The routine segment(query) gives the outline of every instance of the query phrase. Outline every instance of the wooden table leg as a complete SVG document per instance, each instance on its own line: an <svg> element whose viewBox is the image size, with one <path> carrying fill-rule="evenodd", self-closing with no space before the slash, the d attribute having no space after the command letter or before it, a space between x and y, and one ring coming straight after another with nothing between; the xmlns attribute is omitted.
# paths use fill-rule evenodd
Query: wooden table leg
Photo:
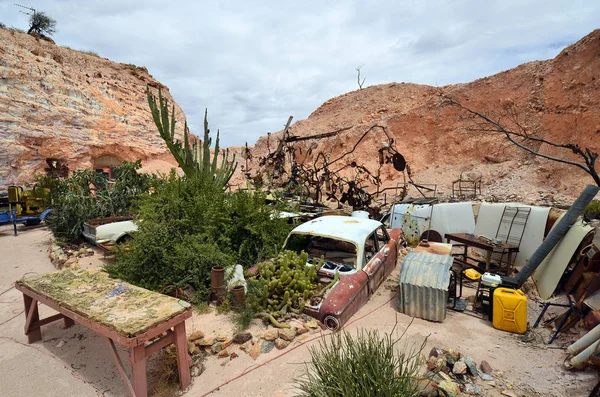
<svg viewBox="0 0 600 397"><path fill-rule="evenodd" d="M177 358L179 375L179 379L181 390L185 390L189 385L191 381L190 368L190 361L188 353L188 345L186 337L185 324L184 320L174 327L175 337L175 343L177 354Z"/></svg>
<svg viewBox="0 0 600 397"><path fill-rule="evenodd" d="M486 256L486 268L485 266L486 272L489 272L490 268L492 255L492 251L487 251Z"/></svg>
<svg viewBox="0 0 600 397"><path fill-rule="evenodd" d="M28 343L33 343L42 340L41 328L37 325L35 329L31 327L39 322L38 302L29 296L23 293L26 320L25 329L25 333L28 338Z"/></svg>
<svg viewBox="0 0 600 397"><path fill-rule="evenodd" d="M69 328L75 324L74 320L70 319L70 318L65 316L64 319L64 328Z"/></svg>
<svg viewBox="0 0 600 397"><path fill-rule="evenodd" d="M130 360L132 367L131 383L132 383L135 393L135 397L147 397L147 389L146 366L146 358L145 345L141 343L140 345L133 347L130 352Z"/></svg>

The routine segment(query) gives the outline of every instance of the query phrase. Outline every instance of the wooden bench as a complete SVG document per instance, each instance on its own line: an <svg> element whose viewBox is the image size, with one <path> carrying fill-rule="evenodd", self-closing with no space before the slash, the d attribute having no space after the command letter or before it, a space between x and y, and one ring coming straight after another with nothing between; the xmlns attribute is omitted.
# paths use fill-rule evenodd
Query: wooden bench
<svg viewBox="0 0 600 397"><path fill-rule="evenodd" d="M106 337L108 346L116 363L117 368L131 396L136 397L147 397L146 358L172 343L176 346L179 374L179 381L183 391L191 382L190 369L191 360L188 354L185 326L185 320L192 315L190 305L186 302L111 279L104 273L69 269L21 279L15 283L15 287L23 293L26 321L24 330L30 344L42 339L41 326L62 319L66 328L77 322ZM130 349L129 360L132 367L131 381L128 376L115 346L116 342ZM44 319L39 318L38 303L43 304L59 312Z"/></svg>

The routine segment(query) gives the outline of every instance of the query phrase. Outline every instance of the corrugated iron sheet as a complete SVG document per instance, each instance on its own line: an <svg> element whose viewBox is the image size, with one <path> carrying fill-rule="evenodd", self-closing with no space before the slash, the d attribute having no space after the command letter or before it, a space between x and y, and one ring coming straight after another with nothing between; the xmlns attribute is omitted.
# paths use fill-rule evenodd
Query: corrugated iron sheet
<svg viewBox="0 0 600 397"><path fill-rule="evenodd" d="M398 310L407 315L432 321L441 322L445 320L448 296L448 288L450 280L450 271L453 261L453 256L424 253L417 253L411 252L403 259L399 282Z"/></svg>

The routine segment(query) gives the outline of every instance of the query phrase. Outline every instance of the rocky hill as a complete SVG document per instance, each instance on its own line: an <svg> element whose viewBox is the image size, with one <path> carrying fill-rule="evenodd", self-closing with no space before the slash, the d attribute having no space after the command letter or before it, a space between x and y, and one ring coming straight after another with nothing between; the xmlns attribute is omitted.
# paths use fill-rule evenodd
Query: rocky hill
<svg viewBox="0 0 600 397"><path fill-rule="evenodd" d="M0 192L10 184L25 184L31 182L35 173L44 173L45 169L54 167L71 170L111 167L115 162L141 159L146 170L169 169L175 162L155 128L148 108L145 90L147 84L155 88L162 85L153 78L144 67L116 63L98 56L65 48L23 33L0 29ZM176 105L177 120L184 120L183 111ZM163 93L173 103L167 88L163 86Z"/></svg>
<svg viewBox="0 0 600 397"><path fill-rule="evenodd" d="M300 163L308 164L315 161L321 152L331 159L348 152L372 125L386 126L394 139L397 150L404 155L411 168L417 182L436 184L443 194L450 194L451 182L464 170L479 170L483 175L483 195L504 197L513 195L525 201L538 202L542 199L550 202L577 196L584 184L594 182L585 173L575 168L534 157L515 147L499 135L471 131L473 120L465 119L465 113L458 108L444 104L441 96L451 96L472 110L499 115L515 109L520 121L532 129L536 127L540 137L562 143L571 142L600 152L600 30L595 30L578 42L565 49L554 59L527 63L510 70L469 83L436 87L403 83L395 83L373 86L344 94L327 101L306 118L291 125L290 135L302 137L343 130L327 138L296 142L293 147ZM378 168L377 150L387 138L379 129L368 135L344 161L348 163L354 161L372 171ZM282 136L282 131L261 137L252 148L248 167L251 173L258 172L260 159L275 150L278 139ZM389 165L384 165L380 171L385 186L394 186L403 177ZM542 153L565 156L545 144L536 146ZM241 185L244 171L240 168L234 180ZM348 175L356 171L350 167L341 173Z"/></svg>

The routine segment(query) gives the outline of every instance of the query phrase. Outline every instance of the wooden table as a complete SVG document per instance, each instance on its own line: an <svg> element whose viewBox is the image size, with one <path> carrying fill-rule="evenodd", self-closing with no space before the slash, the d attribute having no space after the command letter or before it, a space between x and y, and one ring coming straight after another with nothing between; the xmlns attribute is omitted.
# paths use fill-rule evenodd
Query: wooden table
<svg viewBox="0 0 600 397"><path fill-rule="evenodd" d="M130 395L134 397L147 397L146 366L146 358L169 344L176 345L180 385L183 390L191 383L190 368L191 360L188 354L185 327L185 320L192 315L190 305L186 302L111 279L104 273L69 269L21 279L15 283L15 287L23 293L26 321L24 330L30 344L42 339L40 326L62 319L66 328L77 322L106 337L108 346ZM132 368L131 381L127 375L115 346L115 342L125 346L130 350L129 358ZM39 319L38 302L54 309L59 313L43 319Z"/></svg>
<svg viewBox="0 0 600 397"><path fill-rule="evenodd" d="M510 268L512 263L512 255L517 253L519 251L519 247L508 243L493 244L488 242L479 240L476 235L464 233L449 233L444 235L448 243L455 241L462 244L466 247L463 257L462 264L472 267L479 268L479 266L474 266L467 263L468 256L467 255L467 251L468 247L478 248L486 251L486 256L485 271L489 271L491 263L492 255L495 252L499 252L503 254L506 252L508 256L508 267L507 272Z"/></svg>

